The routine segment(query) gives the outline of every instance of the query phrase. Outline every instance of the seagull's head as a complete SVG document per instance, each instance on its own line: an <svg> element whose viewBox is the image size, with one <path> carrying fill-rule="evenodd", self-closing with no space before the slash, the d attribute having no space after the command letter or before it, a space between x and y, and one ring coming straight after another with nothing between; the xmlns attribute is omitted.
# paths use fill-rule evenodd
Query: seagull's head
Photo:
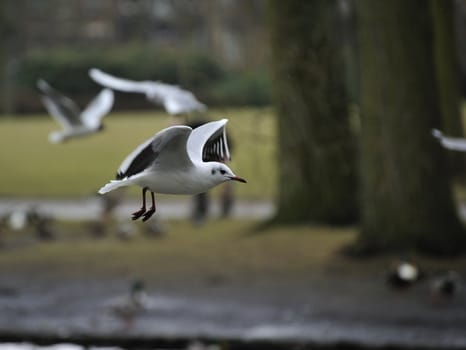
<svg viewBox="0 0 466 350"><path fill-rule="evenodd" d="M238 176L236 176L228 166L222 163L216 162L209 162L210 166L210 177L212 178L214 182L220 183L228 181L236 181L244 183L246 183L246 180Z"/></svg>

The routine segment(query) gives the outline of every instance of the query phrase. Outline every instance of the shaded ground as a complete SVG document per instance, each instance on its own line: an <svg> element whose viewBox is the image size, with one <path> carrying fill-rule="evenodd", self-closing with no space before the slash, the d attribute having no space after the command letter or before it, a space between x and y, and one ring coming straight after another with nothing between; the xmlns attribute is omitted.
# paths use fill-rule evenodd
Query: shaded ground
<svg viewBox="0 0 466 350"><path fill-rule="evenodd" d="M157 343L169 347L181 344L174 342L199 338L221 344L227 342L240 348L249 342L269 349L281 344L287 349L290 344L333 345L350 344L355 347L432 348L466 348L466 292L464 287L450 303L434 304L429 295L429 278L403 292L391 290L385 283L385 272L393 257L356 261L349 260L337 254L339 249L355 237L352 229L330 230L324 227L302 227L278 229L262 234L253 232L254 222L213 220L207 226L195 228L187 222L167 222L166 235L158 239L145 237L141 233L142 225L137 226L138 232L132 240L122 241L111 235L101 239L91 239L82 224L65 224L58 227L58 241L42 242L30 237L28 232L8 233L0 258L0 339L36 339L45 336L60 340L91 341L115 341L116 345L138 345L144 348ZM129 283L136 278L145 279L152 306L129 324L114 316L106 306L111 298L127 293ZM466 259L438 262L417 258L428 272L452 267L462 274L466 272Z"/></svg>
<svg viewBox="0 0 466 350"><path fill-rule="evenodd" d="M30 208L34 208L57 219L64 220L84 220L97 219L101 213L103 201L103 196L94 196L90 197L62 199L27 198L29 199L17 198L0 198L0 216L15 210L22 210ZM249 201L240 201L234 207L231 215L235 218L263 219L272 215L274 209L273 205L270 201L256 200ZM157 214L161 219L181 219L189 217L192 203L190 197L186 196L180 199L163 199L158 201ZM115 210L116 217L120 219L126 219L131 216L129 214L139 208L141 204L139 199L124 198ZM210 214L214 217L218 216L220 211L218 202L213 198L210 210Z"/></svg>

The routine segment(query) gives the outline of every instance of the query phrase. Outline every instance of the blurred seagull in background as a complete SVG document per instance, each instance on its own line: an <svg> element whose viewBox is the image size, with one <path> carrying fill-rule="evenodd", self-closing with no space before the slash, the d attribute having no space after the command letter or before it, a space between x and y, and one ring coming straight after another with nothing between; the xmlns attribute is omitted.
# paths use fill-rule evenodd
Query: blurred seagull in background
<svg viewBox="0 0 466 350"><path fill-rule="evenodd" d="M464 138L448 137L444 135L441 131L437 129L433 129L432 131L432 135L439 140L440 144L445 148L451 150L466 152L466 139Z"/></svg>
<svg viewBox="0 0 466 350"><path fill-rule="evenodd" d="M108 88L120 91L145 94L148 100L154 103L162 105L169 114L173 115L206 110L206 106L202 103L198 101L192 93L177 86L155 81L134 81L116 77L95 68L91 68L89 72L90 77L96 82Z"/></svg>
<svg viewBox="0 0 466 350"><path fill-rule="evenodd" d="M423 276L418 266L406 260L402 260L395 263L391 268L387 276L387 283L392 287L396 289L404 289L411 286L420 280Z"/></svg>
<svg viewBox="0 0 466 350"><path fill-rule="evenodd" d="M49 141L53 143L63 142L71 138L83 136L98 132L103 129L102 118L110 112L114 102L114 95L112 90L108 89L103 89L87 106L82 112L75 102L50 86L45 80L40 79L37 83L38 88L43 94L42 101L49 114L58 122L62 125L63 130L59 131L54 131L49 134Z"/></svg>
<svg viewBox="0 0 466 350"><path fill-rule="evenodd" d="M209 122L195 129L188 126L172 126L164 129L137 147L122 163L117 171L116 180L110 181L97 192L104 194L117 188L124 186L136 185L142 187L142 208L132 214L132 219L136 220L142 216L144 221L148 220L156 211L154 192L168 194L184 194L191 195L204 192L221 183L232 180L245 183L245 180L235 175L230 168L221 162L230 158L225 129L227 119ZM148 190L151 194L152 205L150 209L146 211L146 194Z"/></svg>

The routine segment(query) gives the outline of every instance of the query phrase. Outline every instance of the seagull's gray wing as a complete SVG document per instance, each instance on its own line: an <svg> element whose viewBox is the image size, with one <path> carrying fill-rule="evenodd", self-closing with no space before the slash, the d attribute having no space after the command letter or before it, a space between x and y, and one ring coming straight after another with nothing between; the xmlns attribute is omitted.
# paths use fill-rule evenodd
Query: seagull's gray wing
<svg viewBox="0 0 466 350"><path fill-rule="evenodd" d="M73 100L63 95L55 89L50 86L46 81L41 79L37 82L37 86L43 94L42 101L49 114L57 120L63 127L68 129L82 125L79 108Z"/></svg>
<svg viewBox="0 0 466 350"><path fill-rule="evenodd" d="M442 132L440 130L434 129L432 131L433 136L437 138L440 142L443 147L447 149L452 150L466 152L466 139L464 138L457 138L444 136Z"/></svg>
<svg viewBox="0 0 466 350"><path fill-rule="evenodd" d="M162 170L166 170L190 167L192 164L187 152L187 140L192 131L191 127L185 126L172 126L161 131L151 138L147 140L136 148L122 163L118 169L116 179L122 179L137 174L150 167L154 166Z"/></svg>
<svg viewBox="0 0 466 350"><path fill-rule="evenodd" d="M189 156L193 162L212 161L218 161L223 162L230 159L230 154L227 141L226 132L226 127L227 119L222 119L222 120L206 123L193 130L187 142L187 148Z"/></svg>
<svg viewBox="0 0 466 350"><path fill-rule="evenodd" d="M103 89L86 107L81 114L81 119L83 123L87 126L92 129L97 129L101 125L101 121L103 117L109 113L113 105L114 101L114 95L112 90L108 89Z"/></svg>
<svg viewBox="0 0 466 350"><path fill-rule="evenodd" d="M139 82L131 80L121 78L111 75L100 70L92 67L89 71L89 75L93 80L99 84L108 88L120 91L128 92L143 93L145 94L147 91L147 82Z"/></svg>

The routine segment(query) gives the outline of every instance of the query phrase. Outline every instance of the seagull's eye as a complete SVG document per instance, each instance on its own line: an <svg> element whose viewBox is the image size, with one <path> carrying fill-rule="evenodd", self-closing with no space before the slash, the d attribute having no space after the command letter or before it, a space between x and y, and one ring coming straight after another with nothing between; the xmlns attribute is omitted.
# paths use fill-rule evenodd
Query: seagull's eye
<svg viewBox="0 0 466 350"><path fill-rule="evenodd" d="M211 172L212 175L215 175L216 171L215 169L212 169Z"/></svg>
<svg viewBox="0 0 466 350"><path fill-rule="evenodd" d="M226 170L222 169L221 168L220 172L223 176L224 175L226 174Z"/></svg>

